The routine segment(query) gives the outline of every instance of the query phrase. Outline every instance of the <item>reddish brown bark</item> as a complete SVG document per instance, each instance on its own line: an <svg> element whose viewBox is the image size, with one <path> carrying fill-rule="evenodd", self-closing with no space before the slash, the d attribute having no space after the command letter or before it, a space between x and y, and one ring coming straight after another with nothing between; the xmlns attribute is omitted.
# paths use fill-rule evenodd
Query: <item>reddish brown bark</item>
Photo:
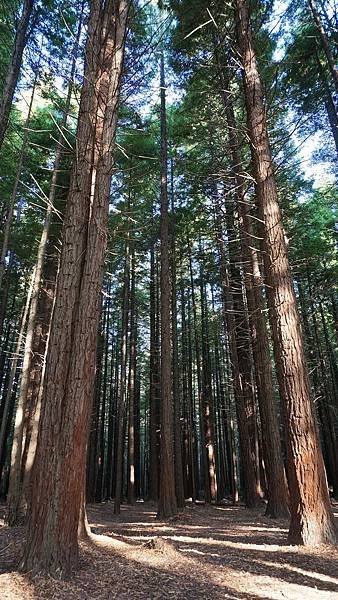
<svg viewBox="0 0 338 600"><path fill-rule="evenodd" d="M220 62L219 51L214 37L215 55L222 88L222 96L225 109L235 189L236 202L240 217L242 255L244 271L244 277L248 306L251 340L255 369L255 375L262 433L262 443L263 455L268 483L268 502L266 510L267 515L275 518L288 515L288 494L281 450L281 443L269 347L269 338L264 313L265 306L262 289L262 281L257 251L254 246L254 233L245 192L246 188L246 179L242 165L239 136L233 104L229 93L230 81Z"/></svg>
<svg viewBox="0 0 338 600"><path fill-rule="evenodd" d="M135 291L136 285L136 275L135 252L133 249L131 263L131 280L130 303L130 349L129 372L128 392L129 400L128 433L128 478L127 495L129 504L134 504L136 497L136 472L135 457L136 459L135 444L136 439L135 430L136 394L136 378L137 356L137 320Z"/></svg>
<svg viewBox="0 0 338 600"><path fill-rule="evenodd" d="M85 56L85 73L79 111L76 160L73 167L64 225L63 240L55 303L47 354L36 456L32 476L33 495L30 500L27 539L21 566L25 571L44 572L58 577L67 575L78 562L78 530L80 511L83 502L84 472L86 460L86 450L95 366L96 340L100 308L100 297L108 215L108 208L119 95L127 21L130 3L124 0L116 2L94 0L91 5Z"/></svg>
<svg viewBox="0 0 338 600"><path fill-rule="evenodd" d="M157 299L156 288L156 277L155 258L154 243L152 240L150 252L150 287L149 291L150 299L150 349L149 372L150 379L149 384L149 410L150 414L149 419L149 487L148 496L150 500L157 501L158 497L158 484L159 478L158 474L159 464L159 444L158 435L159 421L158 417L159 413L158 406L158 358L156 318Z"/></svg>
<svg viewBox="0 0 338 600"><path fill-rule="evenodd" d="M182 449L181 407L181 398L179 380L178 340L177 329L177 309L176 286L176 259L175 236L175 210L174 187L174 162L171 158L170 178L171 182L171 255L171 288L172 334L172 371L173 393L174 417L174 442L175 476L175 485L177 504L179 508L183 508L185 504L185 500L183 476Z"/></svg>
<svg viewBox="0 0 338 600"><path fill-rule="evenodd" d="M117 434L116 457L116 477L115 490L114 513L119 515L122 496L123 472L124 440L124 427L126 404L126 386L127 364L127 345L128 331L129 309L130 266L130 255L129 238L125 246L125 253L124 276L122 306L122 326L121 337L120 368L118 392L117 415Z"/></svg>
<svg viewBox="0 0 338 600"><path fill-rule="evenodd" d="M205 290L203 262L204 258L202 251L201 241L200 243L200 290L201 312L201 349L202 353L201 400L202 418L203 422L202 435L202 452L205 453L204 463L206 468L204 473L205 485L205 498L206 502L216 501L217 497L216 455L215 433L214 410L214 400L211 380L210 357L208 326L208 313Z"/></svg>
<svg viewBox="0 0 338 600"><path fill-rule="evenodd" d="M239 437L242 472L243 476L242 488L244 492L245 501L248 507L253 507L257 505L259 498L257 486L255 458L250 434L255 416L253 410L253 403L251 381L251 358L249 349L247 331L243 330L244 308L241 288L233 290L234 284L241 285L240 275L236 266L236 258L233 253L235 248L231 248L232 277L230 282L222 232L218 224L217 231L217 241L220 257L220 272L223 297L223 304L224 316L229 343L231 367L233 378L234 391ZM228 226L232 225L228 216Z"/></svg>
<svg viewBox="0 0 338 600"><path fill-rule="evenodd" d="M63 133L60 133L55 154L53 171L44 223L37 254L31 304L28 321L18 403L15 424L11 461L11 467L9 491L7 500L8 506L8 525L14 525L24 517L26 500L23 487L28 490L30 470L32 465L35 453L35 443L29 448L33 429L33 437L36 441L39 411L37 407L43 364L53 305L54 293L58 264L58 254L50 237L50 230L53 214L57 188L57 179L62 156L63 140ZM81 32L82 16L81 12L73 53L72 65L70 72L70 80L61 127L66 127L71 100L76 62L77 51ZM29 452L29 464L25 474L26 460ZM24 473L26 482L23 486Z"/></svg>
<svg viewBox="0 0 338 600"><path fill-rule="evenodd" d="M161 268L160 279L161 301L161 417L160 421L161 427L160 450L160 481L158 511L158 517L169 517L175 515L177 511L175 488L173 433L174 429L173 416L172 393L171 352L170 283L169 235L168 195L167 188L167 134L165 88L164 57L162 51L161 56L161 174Z"/></svg>
<svg viewBox="0 0 338 600"><path fill-rule="evenodd" d="M300 322L289 264L276 183L269 143L262 85L254 50L248 10L245 0L235 0L238 44L241 56L247 117L256 187L256 200L262 225L263 251L268 300L278 380L285 417L285 428L288 456L288 474L291 518L289 537L290 542L311 545L323 542L333 543L337 538L328 493L325 471L319 443L305 360Z"/></svg>
<svg viewBox="0 0 338 600"><path fill-rule="evenodd" d="M2 458L6 441L9 421L11 410L10 411L11 406L12 392L20 356L22 349L23 340L28 316L32 293L33 288L34 272L33 272L28 291L24 308L22 312L19 334L16 341L14 358L11 364L6 394L4 401L0 430L0 462Z"/></svg>

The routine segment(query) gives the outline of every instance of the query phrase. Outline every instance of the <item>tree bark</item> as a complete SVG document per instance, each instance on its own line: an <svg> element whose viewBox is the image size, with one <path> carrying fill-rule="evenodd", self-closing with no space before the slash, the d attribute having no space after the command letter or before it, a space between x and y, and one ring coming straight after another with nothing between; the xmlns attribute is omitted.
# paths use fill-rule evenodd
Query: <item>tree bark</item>
<svg viewBox="0 0 338 600"><path fill-rule="evenodd" d="M313 325L310 331L314 333L309 339L311 346L311 350L316 349L316 358L314 371L316 375L317 389L319 393L319 397L316 402L323 429L324 445L326 449L328 473L330 474L333 487L333 494L337 499L338 491L338 457L337 436L334 425L334 414L333 405L328 382L328 371L328 367L322 347L319 332L310 274L307 266L307 275L309 298ZM318 376L317 370L319 370L319 379Z"/></svg>
<svg viewBox="0 0 338 600"><path fill-rule="evenodd" d="M243 477L242 486L247 507L255 507L259 500L257 485L255 457L250 436L255 416L253 410L253 402L251 384L251 360L247 331L243 330L244 312L244 305L242 295L242 289L237 287L242 285L238 265L238 259L234 256L232 222L228 213L228 222L227 233L231 241L229 245L230 257L231 281L229 276L224 245L223 235L219 221L216 230L217 243L220 257L220 274L223 297L223 309L229 343L230 358L234 389L237 421L239 434L240 456Z"/></svg>
<svg viewBox="0 0 338 600"><path fill-rule="evenodd" d="M128 431L128 483L127 488L128 504L135 504L136 485L135 451L135 418L136 396L136 371L137 349L137 328L136 305L135 290L136 284L135 282L136 278L135 251L133 248L131 262L131 281L130 304L130 349L128 395L129 393L129 408Z"/></svg>
<svg viewBox="0 0 338 600"><path fill-rule="evenodd" d="M118 393L117 418L117 435L116 458L116 470L115 491L114 514L119 514L122 495L123 473L124 443L124 427L126 404L126 386L127 364L127 347L128 331L129 309L130 268L130 245L128 240L125 247L125 254L124 277L122 301L122 321L121 342L120 361L121 359Z"/></svg>
<svg viewBox="0 0 338 600"><path fill-rule="evenodd" d="M171 517L177 513L177 506L175 490L175 481L173 443L173 412L172 389L171 356L170 279L168 198L167 185L167 135L166 112L166 96L164 62L164 56L162 50L160 67L161 105L161 216L161 268L160 279L161 301L161 416L160 423L161 427L160 450L160 478L158 512L158 517Z"/></svg>
<svg viewBox="0 0 338 600"><path fill-rule="evenodd" d="M182 370L185 376L186 382L186 398L185 398L187 418L187 431L189 450L189 463L184 466L184 472L187 473L186 478L189 477L189 490L192 500L196 502L197 494L198 468L196 441L195 412L193 385L193 358L192 347L191 324L191 312L190 299L188 293L188 305L186 310L186 296L183 284L182 274L181 277L181 341ZM186 311L188 314L188 318L186 319Z"/></svg>
<svg viewBox="0 0 338 600"><path fill-rule="evenodd" d="M159 467L158 430L159 425L158 418L157 377L158 379L157 367L158 363L157 359L156 336L156 284L155 280L156 276L154 242L152 239L150 251L150 287L149 291L150 301L150 349L149 372L149 410L150 414L149 419L149 489L148 496L150 500L158 501L158 487L159 475L158 471Z"/></svg>
<svg viewBox="0 0 338 600"><path fill-rule="evenodd" d="M98 463L98 449L100 414L100 397L102 374L103 348L102 316L103 312L103 294L101 293L100 321L97 334L96 349L96 369L93 390L93 398L91 410L90 423L87 457L86 495L89 502L93 502L97 499L98 477L99 466Z"/></svg>
<svg viewBox="0 0 338 600"><path fill-rule="evenodd" d="M0 148L2 146L8 124L9 116L22 62L23 53L27 40L27 33L31 15L33 8L33 0L24 0L21 15L17 26L13 51L6 75L0 107Z"/></svg>
<svg viewBox="0 0 338 600"><path fill-rule="evenodd" d="M116 403L118 388L119 364L119 336L118 327L116 323L116 332L113 336L112 348L111 367L109 402L108 432L107 455L107 495L108 499L112 498L114 493L114 441L115 443L114 434L114 428L115 416L117 412ZM93 429L95 426L93 423ZM114 341L115 343L115 349L114 346Z"/></svg>
<svg viewBox="0 0 338 600"><path fill-rule="evenodd" d="M179 378L178 343L177 328L177 309L176 286L176 261L175 238L175 210L174 187L174 170L173 161L172 157L170 162L171 198L171 284L172 288L171 292L172 326L172 372L174 415L174 450L175 472L175 484L177 504L178 508L183 508L185 504L183 476L182 451L181 405Z"/></svg>
<svg viewBox="0 0 338 600"><path fill-rule="evenodd" d="M9 490L7 503L8 507L7 517L9 526L13 526L22 521L25 511L25 499L22 488L25 465L23 452L24 442L24 429L37 429L38 423L34 417L36 413L43 363L40 356L44 356L47 340L53 304L54 292L53 288L57 272L57 257L49 257L49 263L53 261L55 265L49 264L48 274L48 293L40 290L43 277L43 272L57 188L57 178L62 157L63 139L63 133L60 133L56 150L45 218L38 249L30 308L28 320L19 396L17 408L11 459L11 468ZM65 128L70 107L77 53L82 23L82 12L81 14L74 46L67 96L62 121L60 127ZM29 482L29 471L27 471L25 489L28 490ZM30 403L28 418L26 420L27 404L28 397ZM39 307L44 309L39 323ZM40 301L41 292L44 296L44 303ZM33 457L31 456L30 461L32 466ZM30 453L34 455L34 448ZM36 438L36 434L32 438Z"/></svg>
<svg viewBox="0 0 338 600"><path fill-rule="evenodd" d="M101 364L101 374L102 388L100 385L100 390L102 398L98 440L99 444L98 451L98 459L99 465L96 486L96 501L101 502L106 498L105 494L106 466L106 413L108 377L109 338L109 323L111 299L111 283L107 283L107 296L105 299L103 326L102 332L104 337L103 342L103 351L104 359Z"/></svg>
<svg viewBox="0 0 338 600"><path fill-rule="evenodd" d="M23 570L38 573L44 572L56 577L67 576L78 561L78 529L81 505L83 501L83 473L86 462L86 450L95 365L96 338L99 319L100 297L107 229L109 199L120 84L123 65L126 30L130 2L123 0L117 2L94 0L91 4L86 48L84 82L80 100L76 160L73 167L63 233L63 242L54 309L47 353L36 456L32 476L33 495L30 500L27 537L21 566Z"/></svg>
<svg viewBox="0 0 338 600"><path fill-rule="evenodd" d="M201 481L205 482L205 475L208 471L207 454L204 450L205 432L203 413L202 379L202 372L201 345L197 320L197 311L193 267L192 256L190 244L188 240L190 282L192 307L194 328L194 340L196 364L197 385L198 401L199 429L199 437L198 450L201 456L199 476L199 484L197 487L197 493L202 488ZM204 494L205 500L207 491L204 489ZM207 490L210 489L208 485Z"/></svg>
<svg viewBox="0 0 338 600"><path fill-rule="evenodd" d="M226 116L237 207L241 218L241 240L249 314L249 319L254 362L257 391L262 431L262 443L264 460L268 482L268 502L265 515L275 518L289 515L288 504L288 493L283 465L279 427L273 381L272 369L269 348L269 338L264 313L265 308L262 290L262 281L257 252L254 246L253 229L245 192L246 180L242 167L242 161L240 153L240 143L234 109L229 92L230 82L220 63L217 46L214 42L217 63L222 89L222 94Z"/></svg>
<svg viewBox="0 0 338 600"><path fill-rule="evenodd" d="M300 323L289 265L275 178L268 135L262 85L252 40L248 9L245 0L235 0L237 32L238 43L242 61L245 100L256 188L256 200L262 225L263 250L266 284L277 372L282 403L285 415L285 428L288 456L288 477L290 492L290 506L291 518L289 537L290 543L310 545L335 542L336 534L329 497L323 460L321 453L310 392Z"/></svg>
<svg viewBox="0 0 338 600"><path fill-rule="evenodd" d="M203 261L204 257L202 253L201 242L200 245L200 290L201 312L201 338L202 360L202 417L204 425L203 429L204 437L202 440L202 449L206 456L204 460L206 468L204 475L205 479L205 498L206 502L215 502L217 498L216 456L215 448L214 403L213 393L211 381L210 357L208 323L208 311L205 290Z"/></svg>
<svg viewBox="0 0 338 600"><path fill-rule="evenodd" d="M0 461L1 459L6 441L6 433L8 420L9 418L13 384L15 379L18 363L21 352L30 304L33 290L34 270L28 290L26 301L21 319L19 335L16 343L14 356L11 367L4 406L1 423L0 432Z"/></svg>

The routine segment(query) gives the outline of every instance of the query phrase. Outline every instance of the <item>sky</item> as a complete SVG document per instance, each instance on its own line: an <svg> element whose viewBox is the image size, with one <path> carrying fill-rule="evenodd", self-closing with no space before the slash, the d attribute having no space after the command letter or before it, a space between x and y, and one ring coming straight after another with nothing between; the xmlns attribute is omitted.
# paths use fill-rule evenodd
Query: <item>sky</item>
<svg viewBox="0 0 338 600"><path fill-rule="evenodd" d="M306 179L313 182L313 187L317 189L325 185L333 183L336 177L332 170L332 164L326 161L319 161L318 157L314 158L315 153L329 143L328 137L330 133L318 131L303 140L299 133L295 132L292 137L294 144L298 149L297 153L299 157L299 165L303 172ZM285 36L290 30L290 24L287 19L282 20L290 4L290 0L276 0L273 15L267 26L268 30L278 34L283 29ZM285 50L284 35L279 37L273 59L277 61L282 61Z"/></svg>
<svg viewBox="0 0 338 600"><path fill-rule="evenodd" d="M321 161L314 157L317 151L322 147L328 144L328 137L331 133L317 132L303 140L300 133L296 131L292 136L295 147L297 147L297 161L306 179L313 182L313 186L317 188L334 181L336 176L332 171L332 167L330 163ZM274 55L274 60L278 61L283 60L285 39L289 30L288 20L283 18L291 0L276 0L273 14L266 26L269 31L277 34L283 30L283 36L280 36ZM141 112L145 113L149 111L150 106L158 103L159 87L159 79L155 77L148 92L149 103L142 108ZM183 93L168 78L167 83L167 101L169 105L178 101ZM18 108L22 110L23 114L27 112L31 90L27 89L21 89L18 94ZM64 77L57 76L54 83L61 93L65 90L65 82ZM41 105L43 101L38 91L36 97L36 102ZM158 1L152 0L152 4ZM209 16L206 11L206 18Z"/></svg>

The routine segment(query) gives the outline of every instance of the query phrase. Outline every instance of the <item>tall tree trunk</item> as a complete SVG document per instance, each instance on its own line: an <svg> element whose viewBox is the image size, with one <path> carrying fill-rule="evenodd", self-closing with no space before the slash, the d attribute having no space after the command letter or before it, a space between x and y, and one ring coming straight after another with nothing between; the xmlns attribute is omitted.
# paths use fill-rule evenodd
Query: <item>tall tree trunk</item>
<svg viewBox="0 0 338 600"><path fill-rule="evenodd" d="M172 157L170 162L171 200L171 284L172 334L172 374L174 414L174 450L175 472L175 484L177 504L178 508L183 508L185 504L183 476L182 451L181 411L179 377L178 345L177 326L177 309L176 286L176 262L175 239L175 210L174 187L174 170L173 161Z"/></svg>
<svg viewBox="0 0 338 600"><path fill-rule="evenodd" d="M97 501L102 502L105 498L105 493L104 489L105 485L105 463L106 453L105 449L106 445L106 402L107 398L108 376L109 337L109 322L111 298L111 284L107 284L107 295L105 304L103 324L103 332L104 336L103 345L103 351L104 359L100 365L101 369L102 386L100 390L102 396L99 434L98 463L99 461L98 474L96 488L96 497Z"/></svg>
<svg viewBox="0 0 338 600"><path fill-rule="evenodd" d="M108 499L112 498L114 494L114 441L115 443L114 434L114 428L115 416L117 412L116 403L118 388L119 366L119 338L118 327L116 324L116 333L113 339L115 340L115 353L114 350L114 340L112 345L111 370L109 402L108 434L107 453L107 495Z"/></svg>
<svg viewBox="0 0 338 600"><path fill-rule="evenodd" d="M332 404L332 400L327 379L327 373L328 371L320 338L312 287L310 273L307 266L307 275L309 296L313 327L311 329L314 335L309 338L312 348L316 348L316 353L319 364L315 364L315 369L317 384L317 389L319 393L319 397L317 400L318 411L321 419L323 429L324 445L327 451L327 465L333 487L334 496L337 497L338 491L338 457L337 436L335 431ZM319 369L319 379L317 371Z"/></svg>
<svg viewBox="0 0 338 600"><path fill-rule="evenodd" d="M138 345L138 312L136 308L135 317L135 382L134 414L134 452L135 474L135 497L138 498L142 497L141 490L141 476L142 478L140 461L141 427L141 413L140 409L141 391L141 376L140 369L138 369L137 357ZM145 411L146 409L146 403L144 403Z"/></svg>
<svg viewBox="0 0 338 600"><path fill-rule="evenodd" d="M248 337L245 324L244 306L238 262L234 253L235 249L232 228L232 219L228 211L228 224L227 231L231 241L229 245L231 277L230 281L226 260L222 231L218 221L216 229L218 246L220 258L220 274L223 297L223 308L229 344L231 368L233 377L234 393L240 445L240 455L243 478L242 486L247 507L255 507L259 500L257 485L255 457L250 434L252 430L254 417L251 378L251 358L248 346Z"/></svg>
<svg viewBox="0 0 338 600"><path fill-rule="evenodd" d="M204 451L205 437L205 431L203 415L203 405L202 382L202 368L201 345L197 320L197 308L194 279L192 257L190 245L188 241L189 255L189 265L190 277L191 295L193 315L194 331L194 335L196 363L197 384L198 400L199 428L199 447L201 460L200 463L200 473L198 491L202 488L202 480L204 486L205 479L205 475L208 471L207 453ZM209 485L205 491L205 500L207 491L210 490Z"/></svg>
<svg viewBox="0 0 338 600"><path fill-rule="evenodd" d="M253 506L259 502L261 493L259 473L259 461L257 455L257 444L258 446L255 393L253 382L253 360L247 306L245 295L244 279L241 268L243 261L241 250L241 241L235 226L235 206L232 201L226 211L226 221L229 252L229 281L232 292L232 299L234 315L235 335L239 372L237 390L237 397L240 403L241 420L243 429L243 436L249 435L248 441L250 453L250 460L247 464L248 457L246 452L241 455L241 463L245 471L244 479L248 480L246 488L246 504ZM250 489L248 477L252 470ZM244 427L244 418L246 422Z"/></svg>
<svg viewBox="0 0 338 600"><path fill-rule="evenodd" d="M333 80L337 94L338 92L338 71L332 51L323 25L321 19L320 15L317 9L316 2L315 0L307 0L315 23L318 30L321 41L322 46L326 56L328 64Z"/></svg>
<svg viewBox="0 0 338 600"><path fill-rule="evenodd" d="M6 78L4 84L3 93L0 106L0 148L2 146L6 131L15 90L17 83L22 62L23 53L27 40L27 36L28 28L33 7L33 0L24 0L20 17L18 21L12 55L7 71Z"/></svg>
<svg viewBox="0 0 338 600"><path fill-rule="evenodd" d="M27 320L32 295L34 276L34 270L28 290L26 301L21 319L19 334L16 344L14 356L12 361L6 395L2 417L0 431L0 460L3 453L6 440L6 434L8 419L9 418L13 384L15 379L18 363L21 352Z"/></svg>
<svg viewBox="0 0 338 600"><path fill-rule="evenodd" d="M205 496L206 502L215 502L217 498L216 456L215 447L214 414L214 401L211 380L209 341L208 322L208 310L205 291L204 274L203 262L204 258L200 244L200 289L201 311L201 337L202 359L202 417L204 424L204 439L202 438L203 451L206 455L206 461L207 468L204 474L205 478Z"/></svg>
<svg viewBox="0 0 338 600"><path fill-rule="evenodd" d="M188 298L188 322L186 316L185 292L183 284L182 274L181 276L181 329L182 340L181 344L182 348L182 371L186 380L186 386L185 399L187 419L187 430L189 463L184 465L185 471L189 477L189 489L193 501L195 501L197 496L197 491L196 486L198 477L197 474L196 435L194 403L193 388L193 364L192 346L190 308L189 295Z"/></svg>
<svg viewBox="0 0 338 600"><path fill-rule="evenodd" d="M99 468L98 461L98 448L100 413L100 396L102 373L103 349L103 340L102 327L100 322L97 334L96 351L96 369L93 390L93 399L90 419L89 438L87 456L87 462L86 471L87 469L86 484L87 498L89 502L96 500L97 494L98 472ZM103 294L101 292L101 303L100 314L102 319Z"/></svg>
<svg viewBox="0 0 338 600"><path fill-rule="evenodd" d="M215 296L214 285L211 286L212 308L212 312L211 327L213 327L212 335L213 355L212 371L214 392L213 390L215 410L215 438L217 446L217 451L216 455L219 459L216 463L217 469L217 501L221 501L225 496L225 470L225 442L221 418L222 392L222 381L219 346L218 314L216 309L215 300Z"/></svg>
<svg viewBox="0 0 338 600"><path fill-rule="evenodd" d="M291 520L288 539L293 543L312 545L324 542L332 543L337 539L329 497L323 460L320 448L305 361L301 328L289 265L275 178L268 135L262 85L252 40L248 9L245 0L235 0L238 43L242 61L244 88L248 128L250 137L254 176L256 184L256 199L262 227L264 266L277 372L282 403L285 414L285 427L288 456L288 477L290 492L290 502Z"/></svg>
<svg viewBox="0 0 338 600"><path fill-rule="evenodd" d="M175 479L173 445L173 414L171 358L170 279L169 243L169 227L167 177L167 135L166 112L166 96L164 62L164 56L162 50L160 67L161 105L161 210L161 269L160 278L161 300L161 415L160 424L161 428L160 449L160 481L158 511L158 517L170 517L176 514L177 508L175 489Z"/></svg>
<svg viewBox="0 0 338 600"><path fill-rule="evenodd" d="M53 284L56 280L57 268L57 256L49 257L49 261L53 260L54 265L49 265L49 280L47 284L49 288L49 294L40 291L43 275L43 271L52 219L57 188L57 178L62 157L63 139L63 131L59 137L56 151L45 219L38 249L27 330L18 403L17 408L11 459L11 468L8 501L8 523L11 527L22 520L25 510L25 499L22 493L23 475L25 467L23 460L24 428L30 430L33 426L37 430L38 423L35 418L43 363L40 357L44 356L53 305ZM62 131L66 126L71 100L76 63L78 45L81 31L82 17L81 12L74 48L67 95L62 121L60 126ZM43 312L42 319L39 319L39 308L41 309L40 293L44 294ZM30 404L28 418L25 420L28 396ZM29 481L29 470L26 476L26 488L28 491ZM36 433L32 438L36 438Z"/></svg>
<svg viewBox="0 0 338 600"><path fill-rule="evenodd" d="M136 302L135 293L136 266L135 265L135 251L133 248L131 262L131 281L130 304L130 349L129 372L129 381L128 385L129 399L128 437L128 477L127 488L128 504L135 504L135 416L136 394L136 363L137 353L136 355L137 335Z"/></svg>
<svg viewBox="0 0 338 600"><path fill-rule="evenodd" d="M253 355L255 366L255 374L262 431L263 455L268 481L268 502L265 514L274 518L289 515L286 480L283 465L279 427L273 381L272 369L270 357L268 333L264 315L264 301L262 291L262 283L257 252L253 244L253 229L245 195L246 179L244 175L240 153L240 145L234 109L229 92L230 82L220 63L217 45L214 40L215 52L222 90L222 95L226 116L234 180L236 192L236 202L241 220L241 239L249 313L249 317Z"/></svg>
<svg viewBox="0 0 338 600"><path fill-rule="evenodd" d="M252 225L246 207L242 206L243 225L244 229L243 236L244 255L248 259L246 263L249 270L247 277L247 293L252 346L255 368L255 374L262 435L262 445L265 470L267 481L267 493L268 501L265 514L273 518L285 517L289 516L287 483L284 469L276 400L275 396L267 326L265 319L265 304L261 289L262 281L257 253L253 246L252 239Z"/></svg>
<svg viewBox="0 0 338 600"><path fill-rule="evenodd" d="M130 2L122 0L116 2L92 0L88 27L84 80L79 110L76 160L73 167L64 226L63 242L54 309L47 353L40 422L36 455L32 476L33 495L30 499L27 538L21 565L24 570L36 573L44 572L57 577L68 575L78 560L78 530L80 511L83 500L83 473L86 462L86 450L95 366L96 336L98 327L104 256L106 244L109 199L120 84L123 65L126 30Z"/></svg>
<svg viewBox="0 0 338 600"><path fill-rule="evenodd" d="M158 474L159 463L158 458L159 454L158 449L158 429L159 425L158 421L157 390L157 364L156 331L156 284L155 280L156 276L154 242L152 239L150 251L150 287L149 291L150 301L150 338L149 383L149 476L149 487L148 496L150 500L157 501L158 497L158 488L159 472Z"/></svg>
<svg viewBox="0 0 338 600"><path fill-rule="evenodd" d="M335 354L332 347L326 321L323 310L323 304L321 300L319 300L319 306L324 337L327 354L329 358L330 369L331 373L331 379L332 385L331 387L336 409L338 410L338 368Z"/></svg>
<svg viewBox="0 0 338 600"><path fill-rule="evenodd" d="M10 350L10 347L13 342L13 323L9 321L7 324L5 332L1 346L0 361L0 390L3 391L3 383L5 378L6 370L6 359ZM12 317L15 313L15 306L17 298L14 292L10 308L9 309L9 313ZM2 395L0 403L0 423L2 418L4 397Z"/></svg>
<svg viewBox="0 0 338 600"><path fill-rule="evenodd" d="M115 500L114 503L114 513L119 515L122 496L123 472L124 444L124 428L126 404L126 386L127 364L127 348L128 328L129 306L130 270L130 245L129 240L126 242L125 251L124 280L122 298L122 318L120 366L120 372L118 390L117 421L117 435L116 458Z"/></svg>
<svg viewBox="0 0 338 600"><path fill-rule="evenodd" d="M7 440L2 456L0 456L0 482L2 478L2 486L3 496L6 497L8 488L9 465L10 437L12 430L12 424L18 385L20 376L21 360L20 357L17 363L13 381L10 383L13 383L10 396L9 403L9 409L7 417L7 421L5 429L5 440ZM4 478L3 475L3 470L5 466L7 467ZM11 371L9 375L12 376L13 371ZM7 393L8 389L7 387L6 396L7 400Z"/></svg>

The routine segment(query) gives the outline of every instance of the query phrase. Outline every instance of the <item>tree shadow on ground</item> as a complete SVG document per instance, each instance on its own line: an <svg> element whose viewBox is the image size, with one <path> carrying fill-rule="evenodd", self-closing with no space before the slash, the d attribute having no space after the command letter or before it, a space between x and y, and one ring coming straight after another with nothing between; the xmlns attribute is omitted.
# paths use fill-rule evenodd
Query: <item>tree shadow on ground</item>
<svg viewBox="0 0 338 600"><path fill-rule="evenodd" d="M15 572L19 559L24 533L23 528L0 528L0 569L7 583L11 577L16 587L14 594L5 596L21 600L111 600L155 600L170 599L194 600L198 598L209 600L227 599L234 600L277 600L287 597L294 599L334 597L338 587L335 581L338 571L338 554L336 549L326 548L311 550L286 545L286 521L271 521L256 512L241 510L222 512L210 507L201 507L196 511L190 511L169 522L157 521L152 506L123 507L121 516L113 516L112 504L90 506L88 512L95 533L105 533L105 536L93 535L88 543L82 545L79 568L68 581L62 582L40 577L33 579ZM155 553L143 544L156 536L173 540L173 551Z"/></svg>
<svg viewBox="0 0 338 600"><path fill-rule="evenodd" d="M256 511L234 510L228 509L222 513L218 507L205 507L205 514L197 515L199 519L199 526L197 525L193 514L191 522L181 523L176 521L162 522L156 520L151 512L145 507L140 520L140 512L128 510L118 518L118 522L110 521L108 530L102 525L99 533L105 533L132 545L136 545L154 536L175 540L181 553L192 556L202 565L210 564L213 569L228 567L242 571L254 577L267 577L274 578L289 584L305 586L314 590L338 593L338 553L336 549L321 548L310 551L302 547L289 546L287 542L287 522L283 520L272 521Z"/></svg>
<svg viewBox="0 0 338 600"><path fill-rule="evenodd" d="M15 576L15 587L1 589L5 596L19 600L88 600L160 600L164 599L193 600L197 598L208 600L260 600L261 596L240 591L233 587L215 583L204 573L175 572L172 565L176 558L172 556L167 567L155 566L144 561L141 553L140 560L125 556L113 542L111 547L102 547L99 540L100 536L95 536L95 542L91 539L82 545L78 570L67 580L55 580L45 577L33 577L15 572L19 557L12 554L2 566L2 574L10 573L11 577ZM264 596L265 600L274 600L274 597ZM23 531L21 527L21 536Z"/></svg>
<svg viewBox="0 0 338 600"><path fill-rule="evenodd" d="M233 548L222 548L218 545L209 544L206 552L204 543L194 542L192 550L194 555L197 549L196 557L202 564L208 563L219 566L229 566L229 562L232 564L237 563L239 569L254 576L269 576L289 583L301 585L325 591L338 592L338 578L335 582L321 579L321 574L325 577L336 578L338 573L338 562L337 557L329 559L326 555L324 559L317 555L314 557L303 552L299 554L295 551L289 551L281 553L249 548L244 550L241 546L239 553ZM180 542L181 550L187 551L190 543Z"/></svg>

